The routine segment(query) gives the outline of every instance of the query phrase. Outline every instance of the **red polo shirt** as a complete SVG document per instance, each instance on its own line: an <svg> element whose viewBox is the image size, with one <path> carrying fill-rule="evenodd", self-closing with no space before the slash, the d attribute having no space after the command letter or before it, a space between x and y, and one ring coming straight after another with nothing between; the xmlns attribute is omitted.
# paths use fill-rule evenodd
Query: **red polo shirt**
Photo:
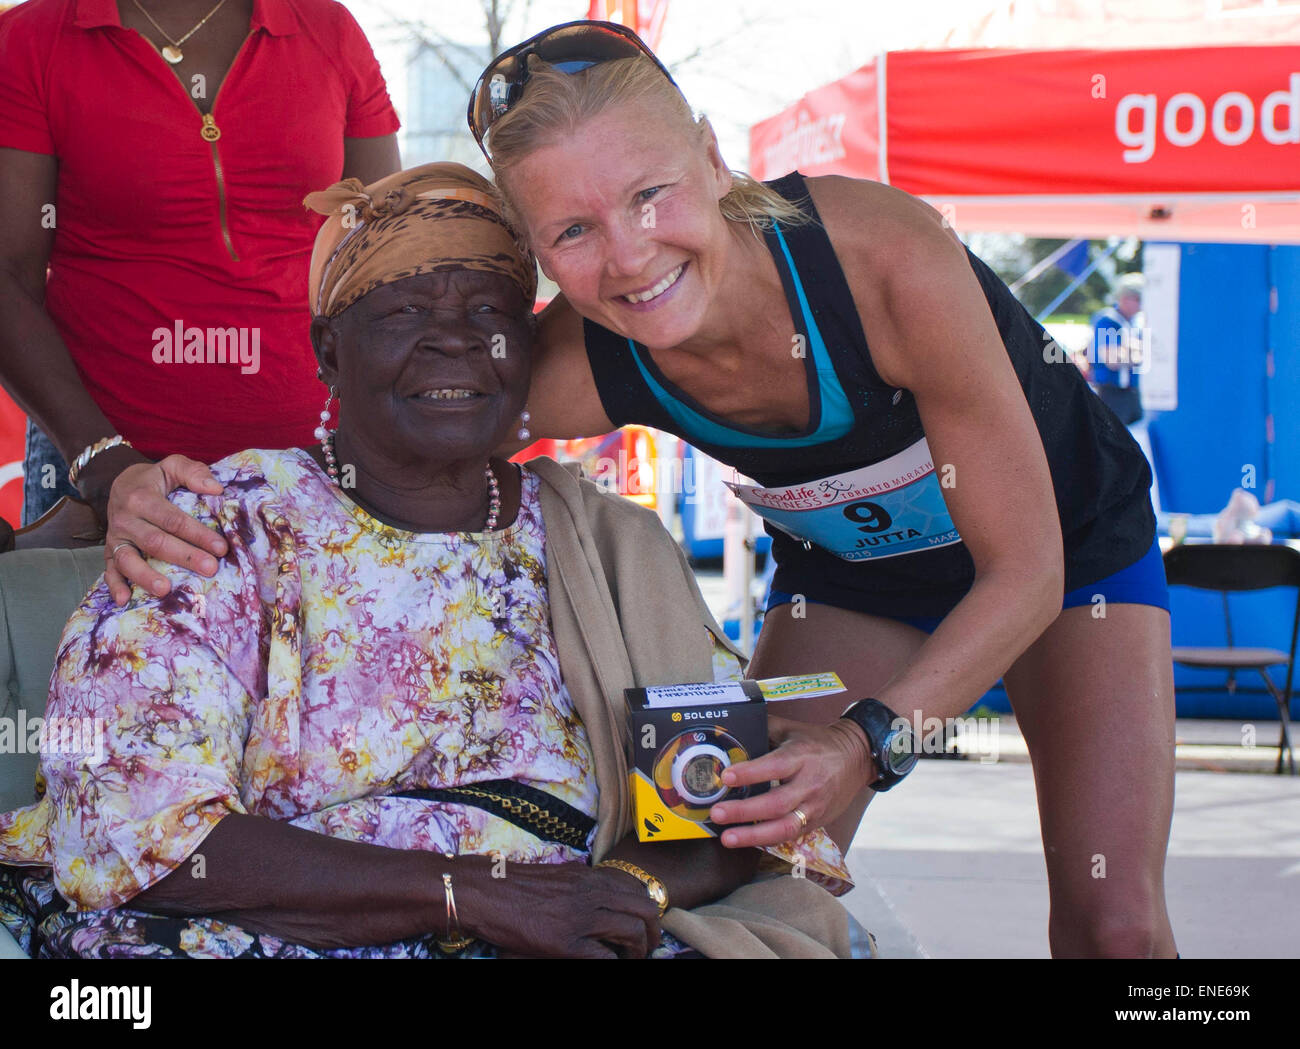
<svg viewBox="0 0 1300 1049"><path fill-rule="evenodd" d="M208 462L243 448L310 444L324 398L308 334L307 283L310 251L321 218L301 205L304 196L341 178L344 138L389 135L400 127L373 52L351 14L334 0L254 0L249 34L215 97L211 116L220 138L205 140L203 118L185 86L148 40L122 26L113 0L30 0L0 16L0 146L56 156L59 164L55 227L45 303L92 397L119 431L151 458L177 451Z"/></svg>

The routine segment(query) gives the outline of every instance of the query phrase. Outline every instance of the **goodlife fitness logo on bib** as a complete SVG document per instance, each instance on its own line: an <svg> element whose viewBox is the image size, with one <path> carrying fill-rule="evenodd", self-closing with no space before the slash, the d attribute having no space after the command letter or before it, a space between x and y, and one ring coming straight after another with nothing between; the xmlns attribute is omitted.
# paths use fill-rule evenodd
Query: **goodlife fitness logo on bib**
<svg viewBox="0 0 1300 1049"><path fill-rule="evenodd" d="M1141 164L1152 159L1160 149L1169 146L1183 149L1195 146L1208 138L1228 147L1242 146L1255 137L1274 146L1300 145L1300 72L1291 72L1286 86L1255 99L1245 92L1230 89L1212 99L1187 91L1175 93L1161 103L1156 93L1128 93L1119 98L1115 111L1115 135L1122 148L1124 163Z"/></svg>

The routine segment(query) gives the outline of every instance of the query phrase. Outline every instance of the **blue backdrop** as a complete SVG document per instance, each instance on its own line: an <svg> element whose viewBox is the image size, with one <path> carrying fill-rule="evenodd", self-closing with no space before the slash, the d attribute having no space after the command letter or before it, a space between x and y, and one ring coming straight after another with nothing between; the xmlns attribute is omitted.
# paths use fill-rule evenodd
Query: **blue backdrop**
<svg viewBox="0 0 1300 1049"><path fill-rule="evenodd" d="M1262 503L1285 498L1300 500L1300 246L1186 244L1181 246L1178 358L1178 409L1156 415L1149 426L1164 511L1212 514L1224 508L1233 489L1242 486L1245 467L1254 466L1255 495ZM1179 716L1276 720L1276 707L1254 672L1238 676L1238 694L1228 695L1225 673L1176 668ZM1273 590L1231 596L1236 643L1288 649L1295 606L1294 590ZM1222 603L1218 595L1179 587L1171 591L1173 645L1218 645L1224 643ZM1001 690L986 695L985 704L1009 710ZM1282 687L1286 670L1274 667L1274 680Z"/></svg>
<svg viewBox="0 0 1300 1049"><path fill-rule="evenodd" d="M1181 247L1177 411L1158 414L1149 426L1165 511L1207 513L1219 511L1253 465L1256 497L1263 503L1283 498L1300 499L1300 254L1300 247L1186 244ZM1206 694L1186 689L1224 685L1224 673L1176 668L1179 715L1276 719L1276 709L1255 672L1239 676L1239 684L1255 693L1230 697L1222 687ZM1236 643L1288 649L1295 606L1293 589L1231 595ZM1174 646L1224 644L1222 602L1217 594L1175 588L1171 593ZM1286 671L1277 667L1272 672L1280 687Z"/></svg>

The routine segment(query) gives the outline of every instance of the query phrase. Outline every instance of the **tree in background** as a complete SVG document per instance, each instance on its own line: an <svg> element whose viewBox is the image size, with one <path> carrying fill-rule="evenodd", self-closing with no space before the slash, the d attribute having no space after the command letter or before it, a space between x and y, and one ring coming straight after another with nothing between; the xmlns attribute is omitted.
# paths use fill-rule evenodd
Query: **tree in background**
<svg viewBox="0 0 1300 1049"><path fill-rule="evenodd" d="M371 6L384 17L383 31L403 40L408 47L404 73L408 86L405 99L394 99L405 120L402 135L404 165L412 166L437 160L457 161L483 171L486 167L465 125L465 106L478 76L488 61L510 43L527 35L525 29L533 24L533 0L464 0L454 4L440 3L431 12L392 0L376 0Z"/></svg>
<svg viewBox="0 0 1300 1049"><path fill-rule="evenodd" d="M1086 318L1109 303L1114 282L1123 274L1142 271L1142 243L1134 238L1126 238L1054 311L1054 315L1071 315ZM968 238L971 248L1009 285L1013 285L1036 263L1067 243L1064 239L1041 238L1002 234L973 234ZM1068 252L1061 260L1015 290L1017 297L1035 317L1058 296L1091 261L1105 254L1117 239L1082 242L1078 251Z"/></svg>
<svg viewBox="0 0 1300 1049"><path fill-rule="evenodd" d="M412 0L357 0L383 20L376 29L379 36L401 44L405 52L401 77L407 84L404 97L393 96L403 120L403 163L408 166L439 160L454 160L486 173L486 166L465 125L466 102L483 68L502 49L554 25L590 15L591 6L572 0L441 0L433 5ZM777 19L769 14L749 17L737 10L735 18L701 32L684 19L691 7L647 3L636 7L661 29L666 23L677 27L676 43L659 56L676 78L707 67L710 82L743 83L749 95L771 94L773 109L784 103L784 96L765 79L743 64L746 44L757 30L770 29ZM716 129L730 131L733 138L747 137L748 121L737 121L721 104L708 113ZM395 75L387 70L400 94Z"/></svg>

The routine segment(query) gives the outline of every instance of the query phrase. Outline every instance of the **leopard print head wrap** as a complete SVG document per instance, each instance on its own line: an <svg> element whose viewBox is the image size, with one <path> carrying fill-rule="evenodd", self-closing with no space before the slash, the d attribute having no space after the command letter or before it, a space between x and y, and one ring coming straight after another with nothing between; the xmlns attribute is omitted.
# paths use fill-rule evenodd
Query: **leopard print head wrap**
<svg viewBox="0 0 1300 1049"><path fill-rule="evenodd" d="M303 205L327 217L316 237L309 273L309 304L313 316L334 317L376 287L419 274L465 269L500 273L517 282L531 308L538 286L535 260L503 218L490 182L462 164L430 163L393 174L365 187L356 179L343 180L328 189L308 194Z"/></svg>

